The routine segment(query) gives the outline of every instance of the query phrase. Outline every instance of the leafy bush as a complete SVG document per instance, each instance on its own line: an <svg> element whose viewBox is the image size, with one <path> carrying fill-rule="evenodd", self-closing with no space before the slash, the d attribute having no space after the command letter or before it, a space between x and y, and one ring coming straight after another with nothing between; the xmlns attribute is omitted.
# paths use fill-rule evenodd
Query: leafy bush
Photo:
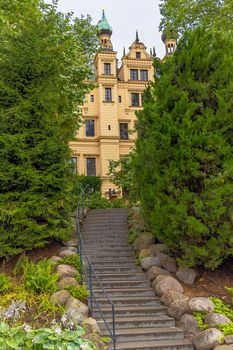
<svg viewBox="0 0 233 350"><path fill-rule="evenodd" d="M36 293L50 293L50 294L54 293L57 289L58 274L53 272L53 266L52 262L46 259L42 260L37 264L32 263L28 258L24 257L16 266L15 272L23 272L24 282L25 288L32 291Z"/></svg>
<svg viewBox="0 0 233 350"><path fill-rule="evenodd" d="M213 297L209 297L209 298L214 304L214 312L222 314L226 316L232 320L233 322L233 310L230 306L226 304L221 300L218 298Z"/></svg>
<svg viewBox="0 0 233 350"><path fill-rule="evenodd" d="M131 229L129 232L128 238L128 242L131 244L133 244L135 240L139 237L139 232L135 230Z"/></svg>
<svg viewBox="0 0 233 350"><path fill-rule="evenodd" d="M101 186L102 182L99 176L89 176L81 175L77 175L76 182L76 191L78 194L84 189L88 186L88 189L92 189L94 193L95 192L100 192L101 190Z"/></svg>
<svg viewBox="0 0 233 350"><path fill-rule="evenodd" d="M87 299L89 295L89 291L87 289L85 285L80 285L82 286L66 286L64 289L68 290L73 297L83 302L85 302Z"/></svg>
<svg viewBox="0 0 233 350"><path fill-rule="evenodd" d="M103 197L102 197L100 192L95 192L97 193L93 193L88 199L87 202L87 206L91 209L104 209L111 208L111 204L109 200Z"/></svg>
<svg viewBox="0 0 233 350"><path fill-rule="evenodd" d="M9 291L12 287L12 285L10 277L8 277L8 276L4 274L0 274L0 293L5 293Z"/></svg>
<svg viewBox="0 0 233 350"><path fill-rule="evenodd" d="M87 350L94 350L96 349L95 345L91 342L87 340L81 339L85 332L82 328L78 326L76 330L70 330L66 329L62 330L59 326L52 328L43 328L35 330L31 329L28 327L19 326L10 328L6 323L2 322L0 324L0 346L1 350L13 350L17 349L30 350L40 350L44 349L57 350L80 350L85 348Z"/></svg>

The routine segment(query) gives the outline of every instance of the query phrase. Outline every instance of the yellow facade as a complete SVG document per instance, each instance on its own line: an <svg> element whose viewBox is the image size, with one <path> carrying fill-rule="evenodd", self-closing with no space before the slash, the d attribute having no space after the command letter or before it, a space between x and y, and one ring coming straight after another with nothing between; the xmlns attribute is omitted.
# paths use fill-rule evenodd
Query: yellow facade
<svg viewBox="0 0 233 350"><path fill-rule="evenodd" d="M85 103L82 108L83 122L82 126L78 131L75 140L70 143L73 155L73 159L77 166L77 172L80 174L101 176L102 182L102 194L108 198L109 193L109 189L116 191L118 195L121 195L119 189L109 181L109 160L118 160L129 153L134 146L136 138L136 133L128 132L134 129L136 118L135 111L140 110L142 106L143 93L149 81L153 79L154 70L153 65L153 56L147 53L145 45L139 41L138 34L135 41L130 47L128 53L123 55L121 66L117 68L117 53L112 49L111 36L111 31L102 30L100 34L100 38L102 47L95 57L96 79L96 88L88 95Z"/></svg>

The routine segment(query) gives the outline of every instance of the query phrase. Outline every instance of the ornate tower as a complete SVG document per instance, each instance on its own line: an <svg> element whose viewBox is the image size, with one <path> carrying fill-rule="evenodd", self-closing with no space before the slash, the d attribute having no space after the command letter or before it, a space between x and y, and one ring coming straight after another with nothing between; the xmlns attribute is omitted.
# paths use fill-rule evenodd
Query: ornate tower
<svg viewBox="0 0 233 350"><path fill-rule="evenodd" d="M166 55L170 55L174 53L176 49L177 43L177 35L174 31L168 30L164 30L161 37L163 42L164 42L166 51Z"/></svg>
<svg viewBox="0 0 233 350"><path fill-rule="evenodd" d="M111 42L112 28L109 24L105 16L105 13L103 9L102 18L98 23L97 26L99 32L99 36L101 44L102 50L113 50L113 47Z"/></svg>

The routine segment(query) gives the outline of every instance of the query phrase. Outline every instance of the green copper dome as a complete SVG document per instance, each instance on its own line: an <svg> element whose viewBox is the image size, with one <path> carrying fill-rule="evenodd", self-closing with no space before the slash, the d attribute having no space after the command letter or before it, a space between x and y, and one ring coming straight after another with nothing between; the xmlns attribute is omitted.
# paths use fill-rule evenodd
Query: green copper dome
<svg viewBox="0 0 233 350"><path fill-rule="evenodd" d="M97 27L100 34L107 34L111 35L112 33L112 28L109 24L105 16L104 10L103 9L102 19L98 22Z"/></svg>

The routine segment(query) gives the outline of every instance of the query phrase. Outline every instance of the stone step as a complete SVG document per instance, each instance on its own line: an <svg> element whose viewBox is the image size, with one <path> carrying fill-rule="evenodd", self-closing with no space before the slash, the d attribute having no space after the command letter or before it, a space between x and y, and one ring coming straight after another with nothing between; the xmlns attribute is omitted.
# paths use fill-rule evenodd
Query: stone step
<svg viewBox="0 0 233 350"><path fill-rule="evenodd" d="M120 261L113 261L115 262L109 261L105 262L97 261L93 261L91 258L94 267L95 269L102 268L125 268L129 267L129 269L136 267L134 266L139 267L135 265L135 261L131 261L127 263L127 261L123 261L123 262L119 260Z"/></svg>
<svg viewBox="0 0 233 350"><path fill-rule="evenodd" d="M136 272L138 273L129 274L131 273L114 273L116 274L107 273L97 274L98 278L101 280L99 281L110 281L121 280L130 281L134 280L141 281L148 281L146 278L145 273L141 272Z"/></svg>
<svg viewBox="0 0 233 350"><path fill-rule="evenodd" d="M161 303L159 298L154 296L129 296L125 297L119 296L121 297L111 297L110 299L115 306L121 306L125 305L127 306L131 306L144 305L142 306L151 305L161 305ZM109 300L105 297L97 297L98 304L102 306L109 305Z"/></svg>
<svg viewBox="0 0 233 350"><path fill-rule="evenodd" d="M85 245L85 247L88 252L89 253L93 253L98 252L105 253L106 251L106 246L102 245L95 245L97 246L93 247L93 242L92 245ZM128 246L122 247L116 246L118 247L110 247L108 246L109 251L110 251L115 254L115 253L124 252L130 252L134 254L134 252L132 248Z"/></svg>
<svg viewBox="0 0 233 350"><path fill-rule="evenodd" d="M130 259L126 257L118 259L116 258L118 257L110 258L112 257L108 257L104 259L104 260L100 258L91 259L93 263L103 262L101 263L103 264L114 263L114 262L118 263L119 262L130 263L134 263L134 264L136 263L136 259L134 258L130 258Z"/></svg>
<svg viewBox="0 0 233 350"><path fill-rule="evenodd" d="M104 266L96 267L96 264L95 267L95 271L98 276L101 273L109 273L113 274L118 273L123 273L123 274L127 272L129 273L133 273L142 272L141 268L139 267L130 267L130 268L127 266L123 267L119 266L115 267L110 266Z"/></svg>
<svg viewBox="0 0 233 350"><path fill-rule="evenodd" d="M117 342L116 346L116 350L193 350L193 346L189 340L183 339L174 339L172 340L157 340L159 341L152 340L140 341L134 342L136 341L128 342ZM108 349L109 350L113 350L113 347L110 345Z"/></svg>
<svg viewBox="0 0 233 350"><path fill-rule="evenodd" d="M167 340L182 339L184 336L184 332L182 329L175 327L161 327L143 328L145 327L140 328L136 328L120 329L116 329L116 337L118 342L123 341L134 341L161 340ZM109 335L109 331L107 330L102 330L101 336L105 337Z"/></svg>
<svg viewBox="0 0 233 350"><path fill-rule="evenodd" d="M88 256L96 258L102 258L102 259L114 257L113 258L119 257L118 258L124 257L135 258L133 252L128 252L120 251L117 253L107 249L106 251L102 253L97 251L95 252L91 252L87 250L87 252Z"/></svg>
<svg viewBox="0 0 233 350"><path fill-rule="evenodd" d="M149 288L150 286L149 282L145 280L144 281L136 280L127 281L123 280L117 280L105 281L101 280L101 283L103 287L107 289L114 288L127 288L142 287ZM95 280L93 280L93 288L99 287L99 283Z"/></svg>
<svg viewBox="0 0 233 350"><path fill-rule="evenodd" d="M142 328L149 327L147 328L156 327L174 327L175 325L175 319L168 316L163 315L153 316L155 315L152 316L145 316L123 317L118 317L115 319L116 329L129 328L136 328L134 327ZM107 329L105 324L103 320L98 320L98 324L101 330L103 329L105 330ZM112 328L112 318L106 318L105 320Z"/></svg>
<svg viewBox="0 0 233 350"><path fill-rule="evenodd" d="M105 247L108 247L108 244L119 244L123 243L126 244L128 243L127 238L122 239L116 238L118 237L112 238L100 238L94 237L91 239L87 238L85 239L84 237L83 241L85 246L91 244L95 243L96 246L99 246L105 244Z"/></svg>
<svg viewBox="0 0 233 350"><path fill-rule="evenodd" d="M116 317L123 317L131 316L129 317L136 316L149 316L162 315L166 315L167 309L165 306L161 305L157 305L151 306L152 305L146 306L117 306L115 307L115 311ZM106 306L101 308L101 310L104 316L109 318L112 317L112 309L110 306ZM94 308L93 309L93 314L96 319L102 319L102 318L99 313L98 309Z"/></svg>
<svg viewBox="0 0 233 350"><path fill-rule="evenodd" d="M128 249L132 251L133 250L131 246L130 245L126 243L127 244L118 243L120 244L111 244L107 246L109 250L110 249L117 250L119 251L121 249ZM103 243L97 246L95 245L94 247L93 242L92 242L88 244L85 244L86 249L94 250L95 246L96 247L99 249L107 250L106 249L106 245L107 244Z"/></svg>
<svg viewBox="0 0 233 350"><path fill-rule="evenodd" d="M105 291L110 298L116 296L122 297L129 296L139 296L137 297L146 296L155 296L155 291L151 288L117 288L115 289L105 289ZM103 295L103 291L102 290L97 288L93 290L94 294L98 297Z"/></svg>

